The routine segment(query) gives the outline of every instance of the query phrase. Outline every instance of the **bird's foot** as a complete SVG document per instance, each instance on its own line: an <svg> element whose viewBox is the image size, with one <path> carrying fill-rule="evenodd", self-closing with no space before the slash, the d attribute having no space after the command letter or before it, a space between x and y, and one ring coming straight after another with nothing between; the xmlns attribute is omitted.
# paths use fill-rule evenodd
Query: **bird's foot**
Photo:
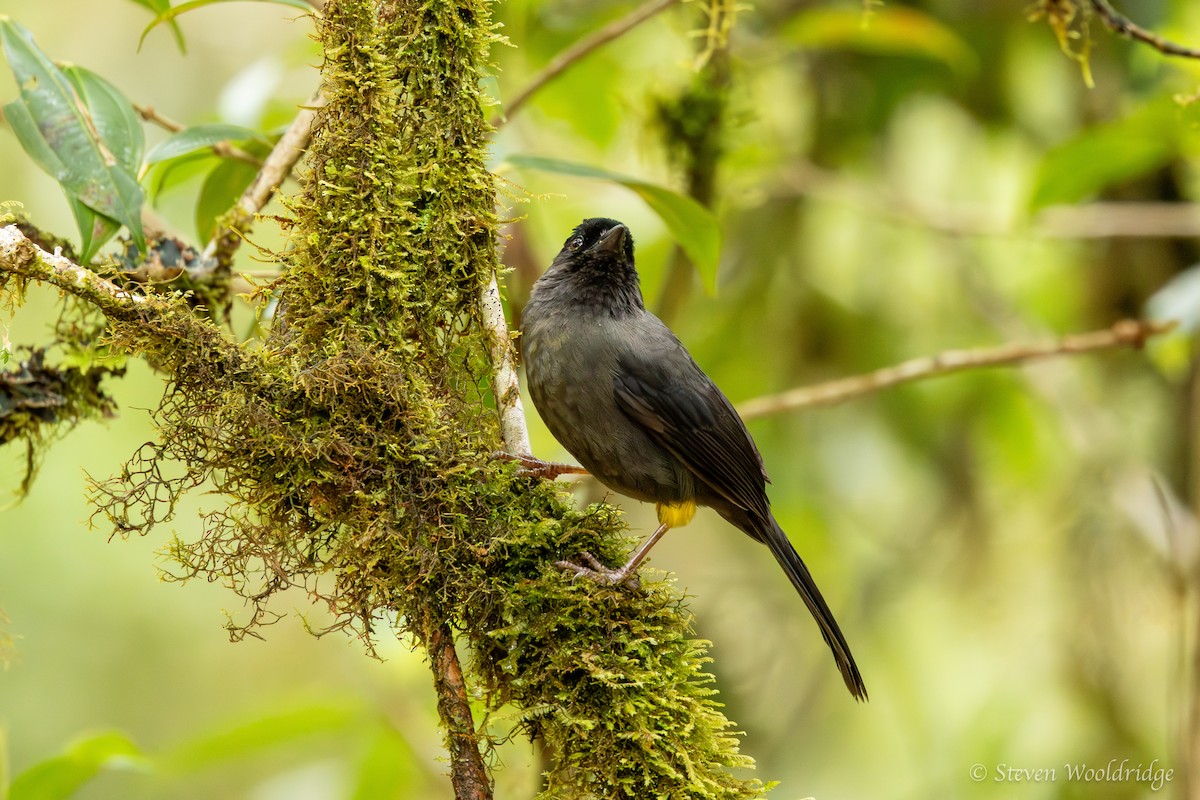
<svg viewBox="0 0 1200 800"><path fill-rule="evenodd" d="M492 454L492 459L516 461L519 465L519 473L526 476L542 478L552 480L563 474L588 474L586 470L580 466L544 461L525 454L511 454L503 451L499 451Z"/></svg>
<svg viewBox="0 0 1200 800"><path fill-rule="evenodd" d="M555 566L593 580L603 585L611 585L628 584L635 589L640 588L640 581L634 573L637 564L627 564L623 567L618 569L610 569L604 565L590 553L586 551L580 551L579 558L586 562L587 566L566 560L555 561Z"/></svg>

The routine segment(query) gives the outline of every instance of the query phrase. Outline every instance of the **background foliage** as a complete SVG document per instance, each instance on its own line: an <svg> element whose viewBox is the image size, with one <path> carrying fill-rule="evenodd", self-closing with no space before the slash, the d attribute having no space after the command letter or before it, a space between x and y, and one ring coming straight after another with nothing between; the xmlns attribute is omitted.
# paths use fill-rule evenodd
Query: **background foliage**
<svg viewBox="0 0 1200 800"><path fill-rule="evenodd" d="M1186 334L1139 354L1117 353L938 379L832 408L762 418L751 425L773 479L773 506L836 609L872 692L869 706L851 704L806 613L765 552L709 514L662 542L651 565L673 572L713 650L719 690L764 778L783 782L773 797L1142 797L1144 783L1075 784L1063 779L1063 764L1152 763L1177 769L1168 791L1182 792L1193 684L1197 470L1193 356ZM1145 234L1171 214L1196 195L1196 104L1200 67L1092 30L1091 90L1048 28L1007 3L885 5L864 28L860 6L761 1L737 19L716 202L724 243L716 296L672 276L668 229L636 193L614 182L501 166L513 188L508 290L514 313L569 229L583 216L613 215L633 227L648 303L667 309L679 336L735 402L929 353L1106 326L1154 302L1173 316L1196 318L1187 287L1197 255L1194 237L1110 236L1121 228ZM29 498L0 515L0 633L16 637L0 682L0 713L12 775L54 757L109 766L79 794L85 797L447 797L429 674L403 643L381 641L382 664L342 637L311 638L290 616L322 621L300 594L262 641L225 642L223 613L242 613L222 586L158 581L165 540L105 541L106 530L90 531L81 470L107 477L151 432L146 414L162 388L147 366L131 361L125 379L109 384L120 415L78 428L49 452ZM93 69L133 99L189 124L224 122L270 131L288 120L316 83L310 23L275 5L225 4L180 17L186 57L166 26L135 47L149 16L133 2L0 2L53 57ZM683 5L574 65L496 135L495 163L516 154L565 159L678 189L686 179L666 123L689 85L699 8ZM508 98L562 47L630 10L627 4L515 1L496 8L513 48L497 49L494 92ZM0 134L0 200L17 199L45 230L73 231L69 206L6 132ZM213 157L182 167L158 201L162 218L192 240ZM498 798L530 797L538 780L530 747L519 737L499 750ZM1200 28L1196 4L1170 2L1124 11L1180 42ZM53 294L36 290L3 336L34 343L53 321ZM993 780L997 766L1059 768L1058 781L1015 785ZM19 484L24 465L18 453L0 452L5 484ZM535 453L564 456L535 423ZM631 525L648 530L652 511L629 503ZM261 269L244 247L239 268ZM987 780L972 781L971 765L985 764ZM3 74L0 99L16 96ZM255 241L278 244L265 226Z"/></svg>

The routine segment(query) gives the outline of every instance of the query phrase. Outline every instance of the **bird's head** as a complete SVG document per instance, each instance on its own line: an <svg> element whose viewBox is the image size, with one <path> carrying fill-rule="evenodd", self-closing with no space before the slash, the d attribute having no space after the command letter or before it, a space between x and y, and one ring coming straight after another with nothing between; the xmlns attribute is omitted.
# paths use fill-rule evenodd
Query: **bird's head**
<svg viewBox="0 0 1200 800"><path fill-rule="evenodd" d="M590 218L583 221L574 229L550 267L535 285L535 294L540 290L543 294L551 292L567 297L572 304L585 306L592 309L604 309L615 316L645 310L634 261L634 249L632 237L627 227L616 220L605 218Z"/></svg>
<svg viewBox="0 0 1200 800"><path fill-rule="evenodd" d="M627 227L619 221L606 218L590 218L583 221L575 228L555 260L556 263L569 263L577 266L602 269L617 267L618 274L624 272L634 264L634 247L632 237Z"/></svg>

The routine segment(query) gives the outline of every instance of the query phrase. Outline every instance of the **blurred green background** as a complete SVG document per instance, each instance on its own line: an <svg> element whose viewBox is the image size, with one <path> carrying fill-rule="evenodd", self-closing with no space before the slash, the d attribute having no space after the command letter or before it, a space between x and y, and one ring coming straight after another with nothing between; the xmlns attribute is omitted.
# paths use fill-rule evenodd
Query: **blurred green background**
<svg viewBox="0 0 1200 800"><path fill-rule="evenodd" d="M762 0L737 16L714 202L725 240L716 296L671 272L672 244L661 221L630 191L609 183L508 168L504 157L521 154L569 159L681 189L685 171L666 144L662 112L698 79L691 67L703 11L693 3L671 10L582 61L542 91L495 138L506 211L509 308L515 319L532 283L582 216L615 216L633 228L645 293L734 403L951 349L1047 339L1140 315L1149 301L1186 324L1144 353L1117 351L944 377L827 408L773 415L749 423L773 480L772 504L835 610L872 692L867 706L851 702L806 611L766 551L707 512L657 546L650 567L671 572L713 654L719 692L775 798L1127 798L1200 793L1196 694L1198 397L1190 325L1198 317L1195 287L1199 62L1173 59L1092 26L1091 89L1044 21L1029 21L1024 5L998 2L887 4L864 26L861 5ZM115 420L81 425L49 450L30 496L0 513L0 629L14 639L0 678L0 723L12 775L66 752L127 752L78 793L83 798L448 798L450 791L427 668L404 642L380 641L381 662L341 635L313 638L322 614L296 593L261 639L230 643L222 625L245 610L220 584L163 582L169 531L127 542L91 527L85 476L108 477L147 439L162 380L138 362L111 389L121 408ZM186 56L163 27L136 46L150 15L130 0L0 0L52 57L92 68L139 102L186 124L223 121L275 130L317 86L311 22L280 6L242 2L181 16ZM495 8L513 47L497 47L491 92L508 99L565 45L632 10L630 3L516 0ZM0 130L0 200L19 200L35 225L68 236L75 230L60 189ZM496 749L497 798L530 798L537 790L537 754L519 737ZM1200 5L1178 1L1129 4L1125 11L1166 36L1200 45ZM15 345L47 341L56 298L39 287L0 334ZM162 195L156 213L185 239L193 240L198 174ZM1175 770L1169 782L1071 780L1067 767L1106 765ZM198 536L199 494L171 525L184 540ZM528 408L536 454L567 458ZM23 453L0 452L3 485L20 481ZM652 528L651 508L624 502L632 529ZM1008 770L1056 769L1053 781L1015 778ZM0 100L16 95L10 75L0 70ZM272 247L279 235L260 225L253 239ZM244 247L241 268L265 269ZM604 494L583 481L580 502Z"/></svg>

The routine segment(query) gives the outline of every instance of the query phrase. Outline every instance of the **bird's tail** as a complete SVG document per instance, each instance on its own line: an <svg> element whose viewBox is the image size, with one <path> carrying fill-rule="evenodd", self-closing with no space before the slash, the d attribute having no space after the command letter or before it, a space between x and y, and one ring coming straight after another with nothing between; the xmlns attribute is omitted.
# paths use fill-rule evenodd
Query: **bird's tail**
<svg viewBox="0 0 1200 800"><path fill-rule="evenodd" d="M866 687L847 643L834 617L805 564L773 517L770 517L753 535L768 546L811 612L834 656L835 660L847 687L855 699L868 700Z"/></svg>

